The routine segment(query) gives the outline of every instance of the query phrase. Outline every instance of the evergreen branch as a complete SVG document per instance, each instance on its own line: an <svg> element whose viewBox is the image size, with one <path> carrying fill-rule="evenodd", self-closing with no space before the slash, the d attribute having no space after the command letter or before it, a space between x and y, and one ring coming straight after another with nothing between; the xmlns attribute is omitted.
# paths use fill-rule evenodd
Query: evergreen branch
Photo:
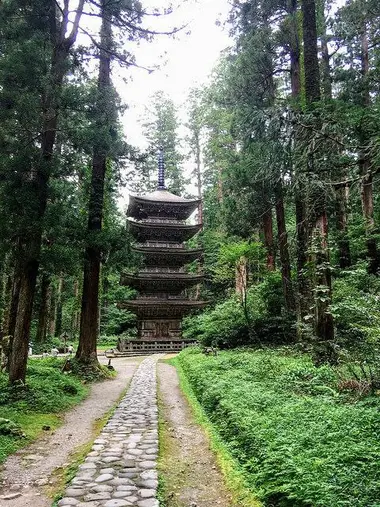
<svg viewBox="0 0 380 507"><path fill-rule="evenodd" d="M180 4L175 10L171 7L168 8L166 12L149 12L142 10L134 9L125 5L123 5L123 9L140 16L161 17L170 15L180 8L181 6ZM94 0L89 0L90 3L95 6L99 8L103 6ZM114 2L111 1L107 3L107 6L114 5L119 5L119 1L117 0Z"/></svg>
<svg viewBox="0 0 380 507"><path fill-rule="evenodd" d="M130 60L127 60L127 58L119 53L110 50L110 49L103 46L96 40L94 36L89 33L88 31L81 27L80 28L81 32L88 36L96 48L105 52L118 60L119 62L128 66L133 66L139 68L148 72L148 73L152 73L155 69L142 66Z"/></svg>

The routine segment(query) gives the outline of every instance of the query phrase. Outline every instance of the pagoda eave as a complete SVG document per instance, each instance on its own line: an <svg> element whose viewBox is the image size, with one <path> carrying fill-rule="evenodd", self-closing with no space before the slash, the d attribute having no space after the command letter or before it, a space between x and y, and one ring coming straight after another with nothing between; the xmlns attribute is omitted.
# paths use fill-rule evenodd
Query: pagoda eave
<svg viewBox="0 0 380 507"><path fill-rule="evenodd" d="M144 265L155 266L182 266L198 259L202 257L203 253L202 249L191 249L167 247L148 247L150 246L138 247L135 246L131 249L136 253L144 256Z"/></svg>
<svg viewBox="0 0 380 507"><path fill-rule="evenodd" d="M137 196L131 195L127 213L128 216L138 219L145 218L150 216L159 217L176 216L177 219L184 220L190 216L200 204L201 200L197 199L187 199L177 196L166 191L157 191L145 196Z"/></svg>
<svg viewBox="0 0 380 507"><path fill-rule="evenodd" d="M140 291L160 292L173 291L177 293L202 281L204 276L200 274L170 273L140 273L137 275L123 274L121 280L121 285L126 285Z"/></svg>
<svg viewBox="0 0 380 507"><path fill-rule="evenodd" d="M203 224L196 224L192 225L184 224L179 224L173 221L173 223L168 222L140 222L128 219L130 231L138 241L161 241L165 238L166 242L182 243L195 235L201 228Z"/></svg>
<svg viewBox="0 0 380 507"><path fill-rule="evenodd" d="M145 319L150 318L167 318L171 319L180 318L196 310L204 308L208 304L207 301L174 300L140 299L136 299L121 303L117 306L120 308L129 310L138 316L136 317Z"/></svg>

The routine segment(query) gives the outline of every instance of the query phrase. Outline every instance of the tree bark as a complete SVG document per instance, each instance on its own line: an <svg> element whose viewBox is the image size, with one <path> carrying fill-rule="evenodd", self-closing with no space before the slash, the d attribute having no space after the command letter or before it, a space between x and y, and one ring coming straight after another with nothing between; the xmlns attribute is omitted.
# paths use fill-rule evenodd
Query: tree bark
<svg viewBox="0 0 380 507"><path fill-rule="evenodd" d="M101 248L96 242L95 235L101 231L102 226L104 195L104 185L106 170L106 163L110 148L107 139L96 141L93 152L92 173L89 205L88 228L89 233L93 235L93 244L86 246L85 257L79 343L76 355L77 360L84 363L90 363L97 362L96 344L99 331L99 290L101 263ZM111 127L109 115L110 105L106 99L110 96L111 82L110 55L112 48L112 28L110 18L107 12L107 0L102 0L102 13L101 44L98 81L97 125L100 133L105 124Z"/></svg>
<svg viewBox="0 0 380 507"><path fill-rule="evenodd" d="M334 324L332 315L328 310L331 297L331 271L329 262L327 217L325 196L318 190L318 201L314 203L313 224L313 233L316 251L315 258L316 286L314 290L315 298L314 329L317 339L322 342L331 342L334 338ZM310 111L312 104L320 100L320 79L318 57L316 16L315 0L302 0L303 20L304 60L306 102ZM310 167L317 173L313 160L309 159ZM328 361L333 357L326 357Z"/></svg>
<svg viewBox="0 0 380 507"><path fill-rule="evenodd" d="M63 275L61 274L58 281L58 285L56 294L55 307L55 314L54 321L55 319L54 328L54 336L59 338L62 333L62 309L63 311L62 302L62 296L64 284Z"/></svg>
<svg viewBox="0 0 380 507"><path fill-rule="evenodd" d="M241 301L244 302L246 298L247 284L248 277L247 274L247 257L242 256L236 264L235 275L235 289Z"/></svg>
<svg viewBox="0 0 380 507"><path fill-rule="evenodd" d="M341 188L337 188L335 192L336 196L336 224L338 235L338 241L339 263L340 268L345 269L351 265L351 259L350 244L347 235L347 197L348 187L344 186L339 187Z"/></svg>
<svg viewBox="0 0 380 507"><path fill-rule="evenodd" d="M273 227L272 210L269 206L263 214L262 218L263 220L263 224L264 242L267 252L267 259L266 264L269 271L275 271L275 250L273 234Z"/></svg>
<svg viewBox="0 0 380 507"><path fill-rule="evenodd" d="M379 275L380 263L380 255L378 251L376 239L373 233L375 229L373 195L373 178L371 172L371 161L368 152L368 141L364 132L362 131L360 136L360 140L362 147L359 156L359 170L362 177L362 188L361 195L363 215L366 233L366 240L368 263L368 271L370 274ZM371 103L368 81L369 65L369 52L367 28L366 22L364 22L361 37L361 70L363 82L362 87L362 106L367 109Z"/></svg>
<svg viewBox="0 0 380 507"><path fill-rule="evenodd" d="M286 227L284 202L282 181L280 179L276 185L275 191L276 199L276 217L278 233L279 255L280 253L281 271L282 281L285 306L288 311L294 312L296 308L292 281L291 276L291 269L288 245L288 237Z"/></svg>
<svg viewBox="0 0 380 507"><path fill-rule="evenodd" d="M302 0L303 25L304 57L305 83L305 94L307 103L310 104L320 100L320 77L318 57L317 31L316 22L316 5L315 0Z"/></svg>
<svg viewBox="0 0 380 507"><path fill-rule="evenodd" d="M41 284L41 291L39 313L38 320L38 324L36 334L36 342L42 343L46 341L48 324L50 310L51 298L51 281L50 276L44 273L42 277Z"/></svg>

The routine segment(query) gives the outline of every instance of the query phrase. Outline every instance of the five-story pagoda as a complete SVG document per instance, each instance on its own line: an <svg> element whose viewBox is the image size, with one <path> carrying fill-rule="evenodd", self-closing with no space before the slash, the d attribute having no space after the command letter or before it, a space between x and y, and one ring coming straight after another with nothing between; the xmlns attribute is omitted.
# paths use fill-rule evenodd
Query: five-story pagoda
<svg viewBox="0 0 380 507"><path fill-rule="evenodd" d="M123 306L137 315L138 323L138 339L133 342L124 342L123 348L146 350L178 350L187 345L181 334L181 325L182 317L195 309L204 307L205 302L188 298L188 289L202 281L203 275L196 273L189 273L186 269L186 265L200 257L203 252L198 248L187 248L183 243L195 235L201 228L201 224L188 224L187 220L200 203L200 200L186 199L173 194L166 189L164 179L164 159L160 149L158 165L158 186L156 191L142 196L131 195L127 212L130 230L136 241L133 250L142 255L144 260L144 267L135 274L123 274L121 283L136 289L140 295L136 299L125 302Z"/></svg>

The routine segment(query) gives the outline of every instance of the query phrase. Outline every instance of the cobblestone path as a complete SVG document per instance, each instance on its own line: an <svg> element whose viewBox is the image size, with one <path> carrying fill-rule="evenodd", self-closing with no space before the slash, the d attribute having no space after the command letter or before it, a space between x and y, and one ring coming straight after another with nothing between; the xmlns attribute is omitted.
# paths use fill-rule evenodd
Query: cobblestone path
<svg viewBox="0 0 380 507"><path fill-rule="evenodd" d="M58 502L58 506L97 507L122 507L126 506L149 507L158 507L159 503L156 497L158 483L157 474L158 434L158 417L156 379L156 363L160 356L148 358L141 363L132 380L129 390L104 428L100 436L94 442L92 449L79 469L77 474L65 492L65 496Z"/></svg>

